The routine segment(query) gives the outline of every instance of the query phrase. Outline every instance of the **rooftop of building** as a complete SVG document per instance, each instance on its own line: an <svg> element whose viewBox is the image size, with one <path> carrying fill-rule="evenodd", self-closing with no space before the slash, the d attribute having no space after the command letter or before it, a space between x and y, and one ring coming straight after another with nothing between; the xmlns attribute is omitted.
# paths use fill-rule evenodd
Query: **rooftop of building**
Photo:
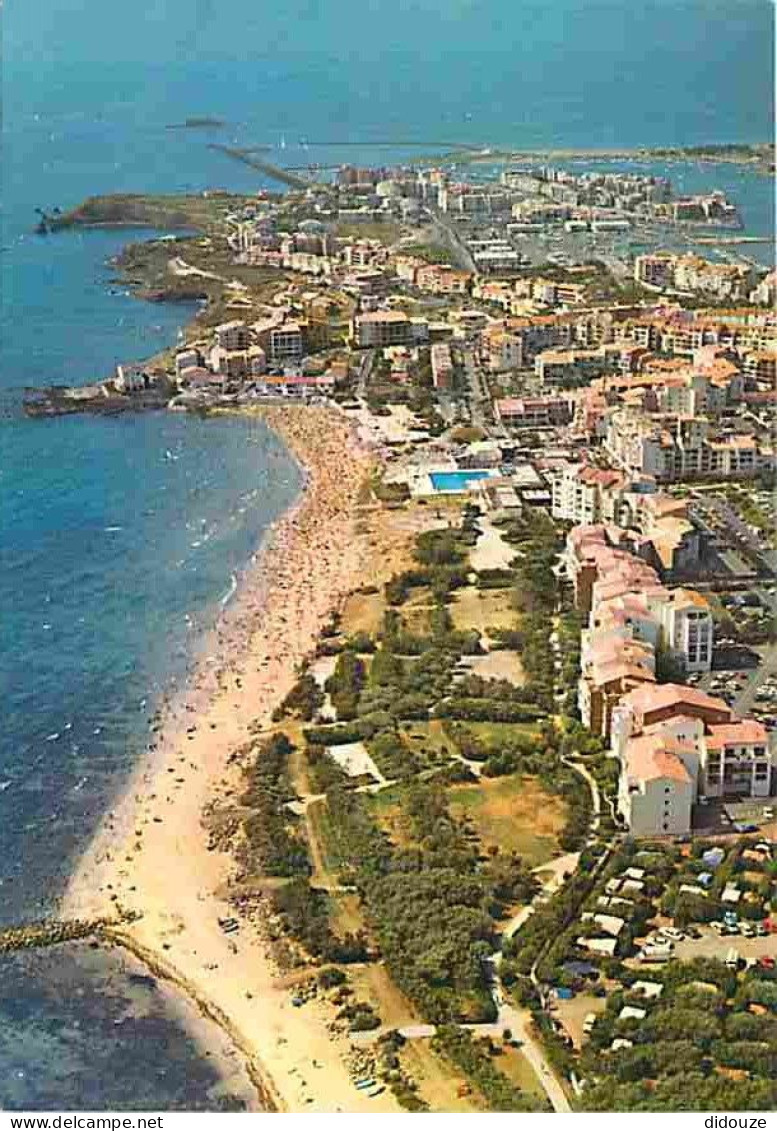
<svg viewBox="0 0 777 1131"><path fill-rule="evenodd" d="M356 319L360 324L367 323L403 323L409 321L409 317L405 312L394 310L378 310L364 313L357 315Z"/></svg>
<svg viewBox="0 0 777 1131"><path fill-rule="evenodd" d="M730 720L733 712L723 700L712 696L700 689L676 683L664 683L653 687L636 689L623 698L622 705L643 715L671 708L689 707L719 713Z"/></svg>
<svg viewBox="0 0 777 1131"><path fill-rule="evenodd" d="M753 719L745 719L741 720L734 720L726 724L712 724L708 729L707 748L718 748L731 745L765 745L768 740L768 731L761 723Z"/></svg>
<svg viewBox="0 0 777 1131"><path fill-rule="evenodd" d="M696 754L696 748L689 744L684 744L667 735L651 734L633 738L627 743L625 761L628 777L638 781L646 781L667 779L686 785L692 785L692 777L680 757L681 753Z"/></svg>

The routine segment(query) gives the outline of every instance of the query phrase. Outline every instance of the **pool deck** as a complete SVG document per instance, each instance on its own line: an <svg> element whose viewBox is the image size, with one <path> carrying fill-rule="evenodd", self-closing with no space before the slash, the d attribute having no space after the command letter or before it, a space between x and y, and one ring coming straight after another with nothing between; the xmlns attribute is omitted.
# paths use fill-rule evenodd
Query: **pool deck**
<svg viewBox="0 0 777 1131"><path fill-rule="evenodd" d="M409 482L411 493L414 497L425 497L437 495L450 495L469 494L476 489L479 482L487 478L499 477L499 469L489 468L480 468L464 469L452 466L420 470ZM458 478L461 482L451 486L437 486L434 481L434 476L445 476Z"/></svg>

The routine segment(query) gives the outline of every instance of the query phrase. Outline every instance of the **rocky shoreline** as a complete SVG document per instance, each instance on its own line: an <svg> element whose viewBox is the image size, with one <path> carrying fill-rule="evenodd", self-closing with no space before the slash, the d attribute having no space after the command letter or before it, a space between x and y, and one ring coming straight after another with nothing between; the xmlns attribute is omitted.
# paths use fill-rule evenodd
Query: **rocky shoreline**
<svg viewBox="0 0 777 1131"><path fill-rule="evenodd" d="M22 408L26 416L33 418L48 418L66 415L85 414L111 416L126 413L159 410L167 408L173 393L165 380L159 387L135 394L120 394L111 388L110 381L76 387L64 386L53 386L42 388L29 388L24 391Z"/></svg>

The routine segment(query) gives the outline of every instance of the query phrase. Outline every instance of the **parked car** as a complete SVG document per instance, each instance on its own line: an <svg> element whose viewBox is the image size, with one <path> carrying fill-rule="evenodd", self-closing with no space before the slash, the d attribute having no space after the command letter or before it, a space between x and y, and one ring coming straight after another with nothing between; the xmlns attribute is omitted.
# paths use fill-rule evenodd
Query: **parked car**
<svg viewBox="0 0 777 1131"><path fill-rule="evenodd" d="M731 948L728 952L725 961L725 965L731 969L738 969L740 957L738 952L735 948Z"/></svg>

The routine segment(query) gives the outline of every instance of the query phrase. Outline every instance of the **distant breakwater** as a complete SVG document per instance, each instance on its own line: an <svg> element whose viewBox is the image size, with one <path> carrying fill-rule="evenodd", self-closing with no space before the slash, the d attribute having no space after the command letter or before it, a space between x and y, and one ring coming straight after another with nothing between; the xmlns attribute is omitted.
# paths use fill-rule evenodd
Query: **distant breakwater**
<svg viewBox="0 0 777 1131"><path fill-rule="evenodd" d="M92 919L55 919L34 921L4 928L0 933L0 954L48 947L73 941L107 937L108 930L115 927L119 922L129 923L135 918L134 914L121 912L121 918L116 920L103 917Z"/></svg>
<svg viewBox="0 0 777 1131"><path fill-rule="evenodd" d="M260 172L266 176L297 190L305 190L311 187L311 182L290 171L253 156L255 150L229 146L218 143L211 143L207 148L220 152L233 159L239 161Z"/></svg>

